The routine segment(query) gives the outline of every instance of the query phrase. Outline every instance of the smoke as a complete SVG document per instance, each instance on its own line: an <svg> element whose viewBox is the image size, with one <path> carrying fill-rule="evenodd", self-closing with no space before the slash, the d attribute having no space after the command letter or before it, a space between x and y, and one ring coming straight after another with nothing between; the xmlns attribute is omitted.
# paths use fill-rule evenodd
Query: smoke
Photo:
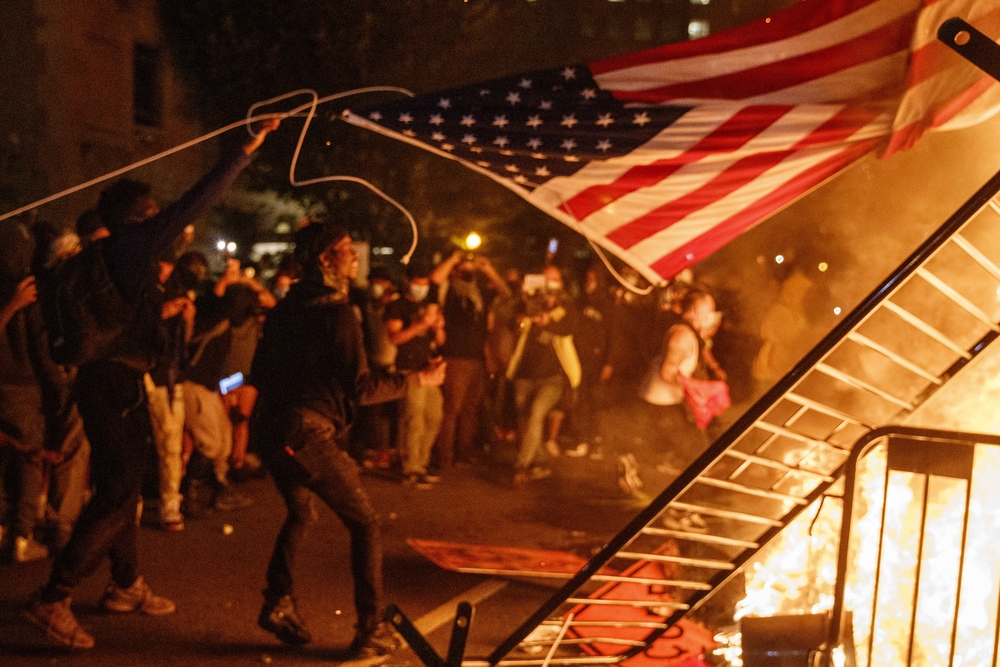
<svg viewBox="0 0 1000 667"><path fill-rule="evenodd" d="M1000 117L977 126L959 131L929 133L912 149L884 161L871 154L834 179L740 237L694 268L697 277L715 291L726 317L717 355L732 375L749 372L748 355L752 357L760 345L760 324L778 298L782 282L797 271L813 282L802 312L810 324L791 342L799 359L878 285L1000 167L995 148L1000 142Z"/></svg>

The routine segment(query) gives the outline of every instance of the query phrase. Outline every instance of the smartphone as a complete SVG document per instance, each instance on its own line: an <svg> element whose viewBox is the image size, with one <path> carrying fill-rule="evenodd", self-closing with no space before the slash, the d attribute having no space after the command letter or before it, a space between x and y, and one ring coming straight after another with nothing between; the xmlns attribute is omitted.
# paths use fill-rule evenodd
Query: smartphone
<svg viewBox="0 0 1000 667"><path fill-rule="evenodd" d="M559 242L557 238L551 238L549 241L547 250L549 254L555 254L558 250Z"/></svg>
<svg viewBox="0 0 1000 667"><path fill-rule="evenodd" d="M224 395L234 389L243 385L244 377L241 372L237 372L219 381L219 386L220 392Z"/></svg>

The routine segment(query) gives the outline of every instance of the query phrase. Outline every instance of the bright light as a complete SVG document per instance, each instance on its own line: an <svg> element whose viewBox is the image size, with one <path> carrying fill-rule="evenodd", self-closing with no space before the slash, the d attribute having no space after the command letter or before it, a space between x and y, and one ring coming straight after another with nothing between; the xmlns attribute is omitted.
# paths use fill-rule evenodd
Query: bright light
<svg viewBox="0 0 1000 667"><path fill-rule="evenodd" d="M481 236L474 232L470 232L467 236L465 241L467 250L474 250L480 246L482 242Z"/></svg>
<svg viewBox="0 0 1000 667"><path fill-rule="evenodd" d="M219 251L222 251L226 249L226 242L223 240L221 240L217 242L216 247Z"/></svg>
<svg viewBox="0 0 1000 667"><path fill-rule="evenodd" d="M708 21L703 19L697 19L689 22L688 29L688 36L690 40L701 38L709 35L710 31Z"/></svg>
<svg viewBox="0 0 1000 667"><path fill-rule="evenodd" d="M835 315L840 315L841 313L841 308L839 307L835 307L833 311Z"/></svg>
<svg viewBox="0 0 1000 667"><path fill-rule="evenodd" d="M818 266L818 268L820 272L824 272L828 270L829 266L826 262L821 262Z"/></svg>
<svg viewBox="0 0 1000 667"><path fill-rule="evenodd" d="M783 263L785 258L781 255L777 255L775 258L775 262L778 264L782 264Z"/></svg>
<svg viewBox="0 0 1000 667"><path fill-rule="evenodd" d="M226 245L226 250L231 253L236 251L238 245L234 242L228 242Z"/></svg>

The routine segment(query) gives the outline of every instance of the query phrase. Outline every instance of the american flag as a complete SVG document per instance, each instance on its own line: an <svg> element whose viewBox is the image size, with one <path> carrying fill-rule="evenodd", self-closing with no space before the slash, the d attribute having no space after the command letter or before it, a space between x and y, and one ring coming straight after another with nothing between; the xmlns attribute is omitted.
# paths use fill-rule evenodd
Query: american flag
<svg viewBox="0 0 1000 667"><path fill-rule="evenodd" d="M605 60L512 76L346 113L347 121L410 142L486 174L635 267L656 284L695 263L875 149L887 156L910 146L928 129L964 126L980 121L1000 110L1000 85L936 40L937 27L946 19L958 15L992 38L1000 32L1000 0L805 0L766 18L716 35Z"/></svg>

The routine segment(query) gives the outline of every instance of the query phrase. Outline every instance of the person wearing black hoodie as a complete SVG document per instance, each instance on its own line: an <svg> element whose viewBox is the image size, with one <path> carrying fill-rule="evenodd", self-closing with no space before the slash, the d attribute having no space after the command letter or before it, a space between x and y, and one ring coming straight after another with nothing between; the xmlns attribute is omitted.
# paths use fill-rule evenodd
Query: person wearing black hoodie
<svg viewBox="0 0 1000 667"><path fill-rule="evenodd" d="M382 621L382 549L379 518L361 482L359 465L349 456L349 433L358 405L369 405L401 398L411 385L440 386L444 377L444 364L406 374L372 370L368 363L361 324L349 297L350 282L358 276L359 260L347 231L335 224L314 222L297 232L295 252L303 268L303 276L268 315L251 371L251 383L260 390L251 425L251 444L260 454L288 508L287 518L278 535L266 576L265 601L258 619L259 625L287 644L305 644L312 639L297 611L292 593L292 565L312 518L311 495L316 495L334 511L350 532L357 628L350 649L355 656L386 655L397 648L390 629Z"/></svg>
<svg viewBox="0 0 1000 667"><path fill-rule="evenodd" d="M74 527L67 546L56 556L48 582L34 595L23 612L25 618L62 646L79 649L91 648L95 641L71 612L71 592L109 556L113 580L99 603L107 612L158 615L174 612L174 602L154 594L138 572L137 516L147 461L153 456L152 434L143 377L163 351L157 299L146 298L157 288L151 266L186 228L212 205L250 162L250 156L279 123L275 118L264 122L251 141L224 158L175 203L160 211L148 184L126 179L114 182L101 192L96 209L111 234L98 242L112 279L133 312L121 344L110 355L80 366L77 377L78 405L91 447L91 479L95 492Z"/></svg>

